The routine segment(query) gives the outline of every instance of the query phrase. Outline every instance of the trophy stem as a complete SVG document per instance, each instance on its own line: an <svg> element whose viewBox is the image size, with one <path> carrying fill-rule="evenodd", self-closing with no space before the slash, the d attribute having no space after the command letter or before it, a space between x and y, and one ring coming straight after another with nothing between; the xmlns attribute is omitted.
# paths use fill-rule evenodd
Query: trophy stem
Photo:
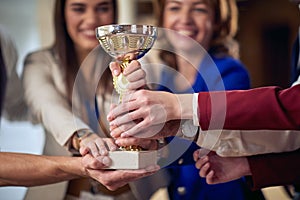
<svg viewBox="0 0 300 200"><path fill-rule="evenodd" d="M96 36L100 43L103 49L111 56L120 62L121 72L119 76L113 78L113 84L116 91L119 95L119 103L122 103L122 99L124 95L127 91L127 87L129 83L125 76L124 77L123 72L130 62L132 60L138 59L144 56L151 48L153 44L157 37L157 27L146 25L120 25L116 24L114 25L107 25L101 26L96 29ZM123 150L130 151L141 151L143 148L133 145L135 146L124 147L120 148Z"/></svg>
<svg viewBox="0 0 300 200"><path fill-rule="evenodd" d="M122 73L128 65L130 61L129 59L126 59L122 61L120 65L121 69L121 73L117 77L113 77L113 84L116 91L119 95L119 105L122 101L122 98L127 89L127 86L129 83L125 76Z"/></svg>
<svg viewBox="0 0 300 200"><path fill-rule="evenodd" d="M124 59L120 65L121 69L122 73L123 72L130 62L132 60L126 59Z"/></svg>
<svg viewBox="0 0 300 200"><path fill-rule="evenodd" d="M120 65L121 69L121 73L118 77L114 77L113 80L113 84L115 89L119 95L119 105L122 101L122 98L127 89L128 81L124 75L123 76L123 72L130 62L131 61L129 58L125 58L121 63ZM133 145L129 146L124 146L120 147L120 150L127 151L140 151L143 149L139 146Z"/></svg>

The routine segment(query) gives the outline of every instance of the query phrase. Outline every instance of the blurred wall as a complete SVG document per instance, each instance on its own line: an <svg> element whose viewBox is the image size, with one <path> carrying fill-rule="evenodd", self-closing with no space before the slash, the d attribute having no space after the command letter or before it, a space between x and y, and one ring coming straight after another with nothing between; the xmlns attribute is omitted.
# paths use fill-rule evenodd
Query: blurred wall
<svg viewBox="0 0 300 200"><path fill-rule="evenodd" d="M37 49L44 46L51 44L53 37L51 16L52 14L52 8L54 0L26 0L26 2L19 0L1 0L0 13L0 24L6 27L10 32L15 41L19 55L18 72L20 73L22 69L23 61L25 55L29 52Z"/></svg>
<svg viewBox="0 0 300 200"><path fill-rule="evenodd" d="M241 59L246 65L250 72L253 87L272 85L276 85L284 87L288 87L290 84L290 66L292 46L296 38L299 26L300 16L300 12L297 5L292 3L288 0L240 0L238 2L240 15L239 22L239 33L237 37L240 43L241 53Z"/></svg>

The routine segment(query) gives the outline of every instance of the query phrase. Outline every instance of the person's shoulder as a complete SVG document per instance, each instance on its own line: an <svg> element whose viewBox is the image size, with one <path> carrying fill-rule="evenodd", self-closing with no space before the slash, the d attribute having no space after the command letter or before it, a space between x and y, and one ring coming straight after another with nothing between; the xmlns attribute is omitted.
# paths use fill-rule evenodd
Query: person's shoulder
<svg viewBox="0 0 300 200"><path fill-rule="evenodd" d="M30 52L25 56L28 58L35 57L48 56L52 54L51 51L52 53L52 49L49 47L45 48L44 48L37 50L35 50Z"/></svg>
<svg viewBox="0 0 300 200"><path fill-rule="evenodd" d="M9 43L9 45L14 45L14 42L11 36L11 34L9 30L5 27L0 24L0 36L1 46L6 45L6 43Z"/></svg>
<svg viewBox="0 0 300 200"><path fill-rule="evenodd" d="M214 61L214 62L229 66L236 67L244 67L244 64L238 59L234 58L230 56L212 56L212 57Z"/></svg>
<svg viewBox="0 0 300 200"><path fill-rule="evenodd" d="M34 62L47 62L51 63L55 62L55 57L53 52L53 48L49 47L48 47L46 48L45 48L33 51L28 53L25 58L25 64L26 64Z"/></svg>
<svg viewBox="0 0 300 200"><path fill-rule="evenodd" d="M0 26L0 46L5 65L8 71L8 74L10 74L10 72L16 68L16 64L18 59L18 54L16 46L14 41L9 30L5 27L1 25Z"/></svg>

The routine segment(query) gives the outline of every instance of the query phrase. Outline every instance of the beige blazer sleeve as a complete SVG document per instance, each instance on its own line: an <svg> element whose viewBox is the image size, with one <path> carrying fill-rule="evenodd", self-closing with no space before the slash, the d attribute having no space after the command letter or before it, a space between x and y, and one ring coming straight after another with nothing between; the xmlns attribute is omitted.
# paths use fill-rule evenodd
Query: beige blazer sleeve
<svg viewBox="0 0 300 200"><path fill-rule="evenodd" d="M207 149L215 151L219 155L224 157L241 156L247 156L260 154L273 153L284 152L296 150L300 148L300 131L292 130L215 130L211 131L201 131L198 138L197 143L200 146Z"/></svg>
<svg viewBox="0 0 300 200"><path fill-rule="evenodd" d="M17 73L17 66L18 56L16 47L14 42L8 30L4 27L0 25L0 42L4 60L6 68L7 78L7 82L6 91L3 110L3 115L6 119L14 121L17 120L27 120L27 107L24 98L24 92L22 83L20 78Z"/></svg>
<svg viewBox="0 0 300 200"><path fill-rule="evenodd" d="M61 145L65 145L66 143L76 130L90 128L81 120L73 115L71 106L69 105L65 95L66 93L62 70L58 66L49 50L45 50L37 52L31 54L26 57L24 67L23 80L25 91L25 98L32 112L42 124L48 132L52 133L56 141Z"/></svg>

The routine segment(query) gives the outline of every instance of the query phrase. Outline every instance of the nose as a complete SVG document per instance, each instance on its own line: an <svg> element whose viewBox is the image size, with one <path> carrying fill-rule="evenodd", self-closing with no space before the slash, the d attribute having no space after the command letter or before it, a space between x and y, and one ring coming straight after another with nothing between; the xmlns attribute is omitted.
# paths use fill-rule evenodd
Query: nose
<svg viewBox="0 0 300 200"><path fill-rule="evenodd" d="M92 25L96 24L98 19L97 16L96 12L92 9L91 9L87 10L87 11L85 15L85 22L90 25Z"/></svg>
<svg viewBox="0 0 300 200"><path fill-rule="evenodd" d="M188 24L191 23L192 19L191 15L191 11L188 9L182 9L180 18L182 23Z"/></svg>

